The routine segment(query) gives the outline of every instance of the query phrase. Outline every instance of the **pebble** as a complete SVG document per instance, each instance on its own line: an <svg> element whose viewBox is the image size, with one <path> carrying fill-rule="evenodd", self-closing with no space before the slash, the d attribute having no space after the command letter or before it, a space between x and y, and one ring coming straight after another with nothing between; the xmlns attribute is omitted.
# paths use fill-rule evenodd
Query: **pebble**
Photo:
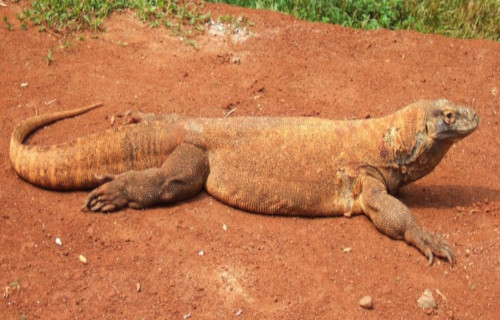
<svg viewBox="0 0 500 320"><path fill-rule="evenodd" d="M80 254L79 257L80 262L84 263L82 264L87 264L88 262L88 260L84 255Z"/></svg>
<svg viewBox="0 0 500 320"><path fill-rule="evenodd" d="M364 296L364 297L360 299L359 304L362 308L369 309L371 309L373 305L373 301L371 296Z"/></svg>
<svg viewBox="0 0 500 320"><path fill-rule="evenodd" d="M54 239L56 240L55 241L57 245L62 246L62 242L60 238L58 237Z"/></svg>
<svg viewBox="0 0 500 320"><path fill-rule="evenodd" d="M492 95L495 96L497 95L499 91L497 87L492 87L491 92Z"/></svg>
<svg viewBox="0 0 500 320"><path fill-rule="evenodd" d="M232 60L233 63L239 65L241 62L240 58L238 57L234 57Z"/></svg>
<svg viewBox="0 0 500 320"><path fill-rule="evenodd" d="M417 304L419 308L426 310L427 309L433 309L437 307L437 305L430 289L425 289L425 290L421 297L417 300Z"/></svg>

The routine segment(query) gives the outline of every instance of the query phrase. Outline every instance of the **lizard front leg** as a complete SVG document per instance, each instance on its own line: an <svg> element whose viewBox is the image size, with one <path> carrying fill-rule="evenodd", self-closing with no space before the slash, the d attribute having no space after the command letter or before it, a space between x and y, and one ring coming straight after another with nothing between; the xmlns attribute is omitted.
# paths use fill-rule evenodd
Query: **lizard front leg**
<svg viewBox="0 0 500 320"><path fill-rule="evenodd" d="M202 190L208 175L208 159L203 149L187 144L181 144L170 154L161 168L152 168L142 171L130 171L117 175L105 175L103 179L111 180L92 191L89 195L85 204L81 209L97 212L108 212L118 210L125 207L140 209L164 203L170 203L188 198Z"/></svg>
<svg viewBox="0 0 500 320"><path fill-rule="evenodd" d="M455 263L455 255L449 245L442 239L440 235L431 233L420 226L411 212L402 202L387 193L384 183L370 176L363 177L362 190L360 195L361 205L364 212L372 221L380 232L394 239L403 240L409 244L414 246L429 258L429 265L432 264L434 255L442 258L446 258L452 265Z"/></svg>

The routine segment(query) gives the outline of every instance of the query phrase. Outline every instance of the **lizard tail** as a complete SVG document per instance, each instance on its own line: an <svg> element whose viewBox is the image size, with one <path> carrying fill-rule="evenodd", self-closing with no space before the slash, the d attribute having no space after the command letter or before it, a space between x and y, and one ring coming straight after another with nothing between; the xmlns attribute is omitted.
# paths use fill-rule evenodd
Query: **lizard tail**
<svg viewBox="0 0 500 320"><path fill-rule="evenodd" d="M52 159L40 158L40 150L49 150L53 147L34 147L23 145L24 140L35 130L43 126L57 121L63 119L79 115L86 112L101 106L103 104L100 102L82 108L31 117L19 123L14 129L11 137L10 150L10 157L11 163L15 171L24 179L38 186L54 189L59 189L56 184L51 182L51 176L55 176L48 169L46 163Z"/></svg>

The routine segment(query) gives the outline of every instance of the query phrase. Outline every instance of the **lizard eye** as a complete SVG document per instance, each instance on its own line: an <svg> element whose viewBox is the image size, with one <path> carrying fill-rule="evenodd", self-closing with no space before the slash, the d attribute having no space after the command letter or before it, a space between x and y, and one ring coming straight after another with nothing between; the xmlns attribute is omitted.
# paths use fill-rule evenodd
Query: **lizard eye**
<svg viewBox="0 0 500 320"><path fill-rule="evenodd" d="M444 122L445 120L446 124L453 124L455 119L454 114L453 112L448 110L443 112Z"/></svg>

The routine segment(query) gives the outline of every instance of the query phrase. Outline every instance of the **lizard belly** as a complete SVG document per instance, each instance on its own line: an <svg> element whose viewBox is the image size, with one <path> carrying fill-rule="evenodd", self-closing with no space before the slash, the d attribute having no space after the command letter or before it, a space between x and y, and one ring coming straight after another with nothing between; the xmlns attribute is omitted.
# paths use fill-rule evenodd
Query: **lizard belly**
<svg viewBox="0 0 500 320"><path fill-rule="evenodd" d="M349 215L353 213L353 207L354 199L352 191L353 179L344 174L330 171L328 167L315 167L312 173L310 167L288 161L282 162L275 158L276 161L261 161L254 162L248 158L256 159L260 157L241 157L238 162L230 162L226 161L231 155L226 151L212 152L209 157L210 171L206 184L207 192L222 202L234 207L258 213L268 214L304 216L322 216Z"/></svg>

